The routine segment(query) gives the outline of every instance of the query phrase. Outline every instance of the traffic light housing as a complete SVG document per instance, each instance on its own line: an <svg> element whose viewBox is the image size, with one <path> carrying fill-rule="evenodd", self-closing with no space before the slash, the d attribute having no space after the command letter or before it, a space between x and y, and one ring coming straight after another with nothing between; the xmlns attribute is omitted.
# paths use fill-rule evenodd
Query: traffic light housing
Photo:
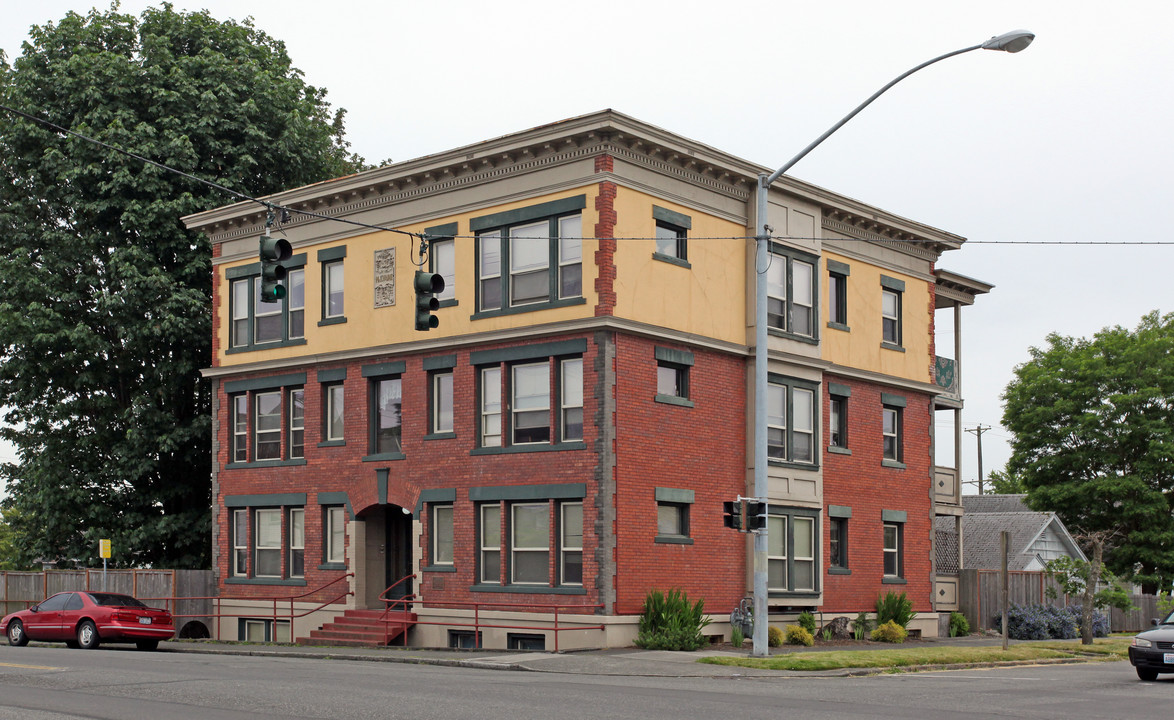
<svg viewBox="0 0 1174 720"><path fill-rule="evenodd" d="M744 526L747 532L753 532L766 529L767 520L767 513L768 503L756 500L744 500L745 512L745 521Z"/></svg>
<svg viewBox="0 0 1174 720"><path fill-rule="evenodd" d="M420 331L426 331L439 326L439 318L432 313L439 308L439 300L434 296L445 289L445 283L443 277L439 274L422 271L415 271L414 286L416 299L415 316L415 330Z"/></svg>
<svg viewBox="0 0 1174 720"><path fill-rule="evenodd" d="M723 522L724 526L741 532L743 528L743 519L744 505L743 501L723 501Z"/></svg>
<svg viewBox="0 0 1174 720"><path fill-rule="evenodd" d="M281 264L292 257L292 246L287 240L280 238L273 238L266 235L261 237L259 250L261 269L261 287L260 298L262 302L269 303L278 302L286 297L287 291L283 283L288 273L287 269Z"/></svg>

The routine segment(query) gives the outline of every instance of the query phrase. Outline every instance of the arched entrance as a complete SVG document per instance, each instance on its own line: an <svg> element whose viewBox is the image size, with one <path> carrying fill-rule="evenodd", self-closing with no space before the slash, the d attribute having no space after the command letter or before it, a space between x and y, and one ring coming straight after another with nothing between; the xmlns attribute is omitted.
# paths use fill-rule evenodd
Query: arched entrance
<svg viewBox="0 0 1174 720"><path fill-rule="evenodd" d="M390 585L411 574L413 565L411 534L413 519L410 511L393 504L371 506L357 515L356 520L363 522L365 527L364 556L363 570L365 577L363 596L357 599L368 608L383 608L379 597ZM412 580L398 585L391 595L392 600L412 593Z"/></svg>

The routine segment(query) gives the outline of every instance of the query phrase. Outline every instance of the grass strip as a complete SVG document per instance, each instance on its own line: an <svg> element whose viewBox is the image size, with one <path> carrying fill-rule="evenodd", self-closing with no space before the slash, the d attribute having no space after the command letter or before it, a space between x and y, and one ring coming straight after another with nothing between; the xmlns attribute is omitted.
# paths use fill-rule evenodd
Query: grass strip
<svg viewBox="0 0 1174 720"><path fill-rule="evenodd" d="M883 668L925 665L944 665L1069 658L1077 656L1082 646L1064 643L1059 649L1034 643L1015 644L1005 651L998 647L913 647L878 650L810 652L791 653L765 658L739 657L702 657L699 662L711 664L775 670L813 671L849 668Z"/></svg>

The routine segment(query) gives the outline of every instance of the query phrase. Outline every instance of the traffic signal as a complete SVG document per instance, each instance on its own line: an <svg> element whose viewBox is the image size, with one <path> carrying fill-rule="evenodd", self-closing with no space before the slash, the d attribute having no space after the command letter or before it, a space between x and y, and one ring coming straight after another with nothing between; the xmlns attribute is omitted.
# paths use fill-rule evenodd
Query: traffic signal
<svg viewBox="0 0 1174 720"><path fill-rule="evenodd" d="M767 513L768 503L756 500L744 500L745 508L745 527L748 532L753 532L765 529L767 522Z"/></svg>
<svg viewBox="0 0 1174 720"><path fill-rule="evenodd" d="M422 271L415 271L414 286L416 298L415 321L415 330L420 331L426 331L439 326L439 319L431 313L439 308L439 301L434 295L444 290L445 284L443 277L439 274Z"/></svg>
<svg viewBox="0 0 1174 720"><path fill-rule="evenodd" d="M264 303L275 303L286 297L287 290L282 283L287 276L288 271L281 263L289 260L292 255L292 247L288 241L284 239L270 237L266 234L260 238L261 287L260 299Z"/></svg>
<svg viewBox="0 0 1174 720"><path fill-rule="evenodd" d="M743 501L723 501L723 523L725 527L737 530L741 532L743 528Z"/></svg>

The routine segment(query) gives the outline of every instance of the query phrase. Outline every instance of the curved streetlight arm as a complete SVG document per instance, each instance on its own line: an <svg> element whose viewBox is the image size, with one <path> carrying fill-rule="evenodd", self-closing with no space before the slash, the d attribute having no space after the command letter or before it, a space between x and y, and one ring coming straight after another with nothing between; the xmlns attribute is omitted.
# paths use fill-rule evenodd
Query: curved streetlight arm
<svg viewBox="0 0 1174 720"><path fill-rule="evenodd" d="M766 178L765 183L768 187L782 175L810 152L884 93L905 78L926 67L948 58L975 50L984 48L984 44L977 45L947 53L927 61L903 73L881 88L801 151L775 172Z"/></svg>

